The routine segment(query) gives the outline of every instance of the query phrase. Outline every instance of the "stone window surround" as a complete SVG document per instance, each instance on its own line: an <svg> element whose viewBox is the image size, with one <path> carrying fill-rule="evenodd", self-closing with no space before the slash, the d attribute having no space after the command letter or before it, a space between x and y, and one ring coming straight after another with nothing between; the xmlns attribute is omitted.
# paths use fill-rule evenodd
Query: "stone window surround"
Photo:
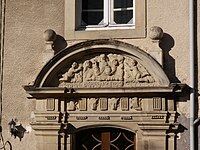
<svg viewBox="0 0 200 150"><path fill-rule="evenodd" d="M65 30L64 28L65 34L65 39L68 40L76 40L93 39L97 39L116 38L145 38L146 36L146 21L145 19L146 11L145 5L146 7L146 0L135 0L136 9L135 16L135 27L119 27L103 29L90 30L78 30L77 27L78 22L76 20L77 17L80 17L77 12L78 11L80 10L78 3L79 0L65 0Z"/></svg>

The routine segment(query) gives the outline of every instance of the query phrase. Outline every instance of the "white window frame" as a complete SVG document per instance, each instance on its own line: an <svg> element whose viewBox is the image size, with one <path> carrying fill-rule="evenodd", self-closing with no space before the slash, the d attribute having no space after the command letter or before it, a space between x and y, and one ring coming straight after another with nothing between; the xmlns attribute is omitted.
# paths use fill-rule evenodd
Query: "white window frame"
<svg viewBox="0 0 200 150"><path fill-rule="evenodd" d="M80 40L101 39L108 39L113 38L117 39L121 38L125 39L130 38L145 38L146 36L146 0L134 0L135 11L134 18L134 25L126 25L126 26L118 24L117 26L107 27L102 27L80 28L81 20L81 16L80 10L81 12L82 8L80 4L82 0L65 0L65 29L64 27L65 35L65 39L68 40Z"/></svg>
<svg viewBox="0 0 200 150"><path fill-rule="evenodd" d="M91 28L97 28L104 27L102 28L117 27L128 27L126 26L133 27L134 29L135 25L135 0L133 0L133 7L129 8L128 9L128 10L132 10L133 12L133 18L131 19L132 21L132 23L124 24L118 24L114 22L114 11L119 11L122 9L120 8L114 9L114 0L104 0L103 13L103 23L96 25L85 25L87 26L80 25L80 29L82 27L87 29L84 30L89 30ZM80 4L81 6L82 4L82 0ZM80 19L82 19L81 17Z"/></svg>

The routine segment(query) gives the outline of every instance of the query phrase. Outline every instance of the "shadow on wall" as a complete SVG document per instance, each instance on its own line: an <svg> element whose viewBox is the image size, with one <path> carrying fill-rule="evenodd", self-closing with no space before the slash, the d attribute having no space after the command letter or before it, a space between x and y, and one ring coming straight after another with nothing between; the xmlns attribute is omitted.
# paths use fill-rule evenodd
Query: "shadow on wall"
<svg viewBox="0 0 200 150"><path fill-rule="evenodd" d="M65 39L63 39L65 38L59 35L56 35L56 40L54 41L54 45L53 50L54 48L54 53L56 54L67 47L67 43Z"/></svg>
<svg viewBox="0 0 200 150"><path fill-rule="evenodd" d="M180 83L179 79L176 77L175 64L175 59L168 53L171 51L175 44L175 42L172 36L167 33L164 33L161 43L160 42L159 46L163 51L163 57L164 65L164 69L170 81L170 82L175 83Z"/></svg>

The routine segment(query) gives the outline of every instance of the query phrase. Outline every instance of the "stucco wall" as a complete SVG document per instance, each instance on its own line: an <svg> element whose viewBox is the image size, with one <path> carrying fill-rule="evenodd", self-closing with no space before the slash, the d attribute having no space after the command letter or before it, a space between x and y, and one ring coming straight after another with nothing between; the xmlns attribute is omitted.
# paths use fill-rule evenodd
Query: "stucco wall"
<svg viewBox="0 0 200 150"><path fill-rule="evenodd" d="M17 118L23 126L30 126L31 118L31 114L35 108L35 102L26 98L26 94L21 85L25 85L34 80L42 67L42 52L45 47L44 41L42 36L44 31L49 28L54 29L59 36L64 36L64 0L6 0L6 13L4 57L3 82L3 102L2 123L4 140L9 140L12 144L14 150L23 150L27 149L31 150L35 150L35 139L33 130L25 135L21 142L20 140L10 137L8 123L13 118ZM147 12L146 16L147 32L148 33L150 27L155 26L160 26L163 30L165 34L161 43L160 46L163 50L164 56L164 69L171 82L179 82L189 84L189 41L188 37L189 33L188 22L188 0L147 0L146 8ZM139 39L117 39L125 42L130 43L143 49L148 52L154 48L155 44L152 43L147 34L147 38ZM177 103L177 109L181 116L180 120L186 128L188 128L189 108L189 102L184 99L180 99L181 102ZM183 135L182 133L179 140L178 138L178 149L188 149L188 130ZM67 41L69 47L70 46L81 41Z"/></svg>

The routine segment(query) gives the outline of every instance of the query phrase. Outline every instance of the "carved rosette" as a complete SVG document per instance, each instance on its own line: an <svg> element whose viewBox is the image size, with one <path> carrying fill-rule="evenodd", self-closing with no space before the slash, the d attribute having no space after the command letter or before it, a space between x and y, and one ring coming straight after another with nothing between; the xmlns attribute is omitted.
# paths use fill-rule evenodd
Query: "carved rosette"
<svg viewBox="0 0 200 150"><path fill-rule="evenodd" d="M63 76L59 79L60 85L59 83L59 87L66 87L71 88L82 87L86 88L113 87L124 87L143 86L151 84L151 85L155 84L155 80L153 77L145 67L140 63L136 60L132 58L118 54L101 54L89 59L88 59L83 62L79 62L74 61L64 74L61 75Z"/></svg>

